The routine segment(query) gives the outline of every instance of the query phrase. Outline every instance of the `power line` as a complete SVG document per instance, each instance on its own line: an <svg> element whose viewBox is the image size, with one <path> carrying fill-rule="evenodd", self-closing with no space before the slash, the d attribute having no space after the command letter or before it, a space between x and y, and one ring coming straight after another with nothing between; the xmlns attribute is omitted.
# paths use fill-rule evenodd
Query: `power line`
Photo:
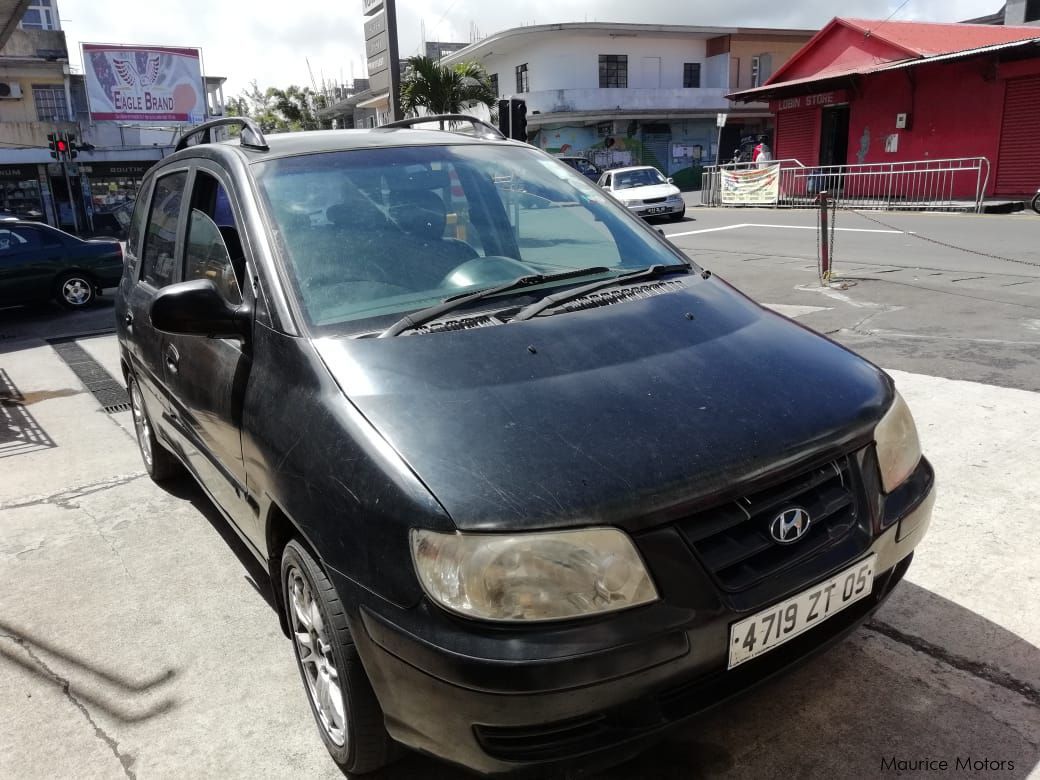
<svg viewBox="0 0 1040 780"><path fill-rule="evenodd" d="M883 21L866 31L865 37L869 37L873 32L892 19L898 12L910 2L910 0L904 0L888 17L886 17Z"/></svg>

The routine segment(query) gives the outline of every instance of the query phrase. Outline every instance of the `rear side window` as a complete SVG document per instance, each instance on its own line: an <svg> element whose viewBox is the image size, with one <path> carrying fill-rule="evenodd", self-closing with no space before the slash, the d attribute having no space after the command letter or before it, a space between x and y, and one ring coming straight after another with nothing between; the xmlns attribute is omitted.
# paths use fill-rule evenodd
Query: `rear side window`
<svg viewBox="0 0 1040 780"><path fill-rule="evenodd" d="M4 228L0 230L0 253L12 253L37 247L41 244L37 231L31 229L21 228Z"/></svg>
<svg viewBox="0 0 1040 780"><path fill-rule="evenodd" d="M174 279L176 271L175 251L179 214L187 179L187 172L179 172L159 178L156 183L146 230L145 241L142 256L143 263L142 278L157 288L170 284Z"/></svg>
<svg viewBox="0 0 1040 780"><path fill-rule="evenodd" d="M145 225L149 200L148 193L144 192L136 201L128 232L127 247L128 262L135 266L140 253L140 244Z"/></svg>

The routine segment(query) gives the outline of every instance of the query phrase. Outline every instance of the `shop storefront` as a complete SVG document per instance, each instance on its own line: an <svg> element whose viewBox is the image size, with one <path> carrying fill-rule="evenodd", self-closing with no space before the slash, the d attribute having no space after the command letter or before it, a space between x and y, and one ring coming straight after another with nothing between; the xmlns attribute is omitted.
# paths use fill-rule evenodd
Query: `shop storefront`
<svg viewBox="0 0 1040 780"><path fill-rule="evenodd" d="M31 219L43 219L44 209L38 165L22 165L0 164L0 213L8 214Z"/></svg>
<svg viewBox="0 0 1040 780"><path fill-rule="evenodd" d="M83 187L85 197L89 199L89 208L94 232L115 235L125 234L145 172L156 163L152 161L114 162L79 164L79 171L85 181Z"/></svg>

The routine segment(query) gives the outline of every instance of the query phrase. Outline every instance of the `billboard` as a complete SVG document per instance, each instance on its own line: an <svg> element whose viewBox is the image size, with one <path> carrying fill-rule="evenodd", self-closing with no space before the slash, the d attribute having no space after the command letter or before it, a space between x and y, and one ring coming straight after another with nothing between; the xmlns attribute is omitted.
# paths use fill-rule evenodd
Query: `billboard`
<svg viewBox="0 0 1040 780"><path fill-rule="evenodd" d="M152 121L198 123L204 121L206 113L206 93L202 75L200 50L192 48L96 44L83 43L82 48L83 68L91 120Z"/></svg>

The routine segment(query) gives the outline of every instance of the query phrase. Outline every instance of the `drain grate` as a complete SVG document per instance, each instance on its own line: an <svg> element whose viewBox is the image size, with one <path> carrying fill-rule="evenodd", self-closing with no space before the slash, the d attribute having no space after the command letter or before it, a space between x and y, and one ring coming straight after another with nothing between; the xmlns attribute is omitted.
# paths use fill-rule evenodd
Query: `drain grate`
<svg viewBox="0 0 1040 780"><path fill-rule="evenodd" d="M97 400L107 413L130 410L130 402L125 388L110 375L105 368L92 357L76 341L54 340L50 345Z"/></svg>

